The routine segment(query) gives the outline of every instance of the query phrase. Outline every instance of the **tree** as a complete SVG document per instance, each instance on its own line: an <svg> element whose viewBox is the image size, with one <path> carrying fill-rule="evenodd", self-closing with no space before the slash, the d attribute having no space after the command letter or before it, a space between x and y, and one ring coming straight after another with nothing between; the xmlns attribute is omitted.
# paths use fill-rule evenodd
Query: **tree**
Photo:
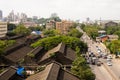
<svg viewBox="0 0 120 80"><path fill-rule="evenodd" d="M55 36L60 34L59 31L55 30L56 29L53 29L49 30L45 30L44 29L43 34L50 37Z"/></svg>
<svg viewBox="0 0 120 80"><path fill-rule="evenodd" d="M0 56L5 54L4 53L4 52L6 48L12 46L14 44L15 44L16 41L14 40L0 40Z"/></svg>
<svg viewBox="0 0 120 80"><path fill-rule="evenodd" d="M115 54L115 52L120 52L120 40L115 40L111 42L110 43L107 47L110 49L111 53Z"/></svg>
<svg viewBox="0 0 120 80"><path fill-rule="evenodd" d="M120 40L120 30L117 31L113 33L117 35L118 35Z"/></svg>
<svg viewBox="0 0 120 80"><path fill-rule="evenodd" d="M98 31L100 28L96 26L92 26L88 25L84 27L83 28L83 29L91 38L96 39L96 38L98 35Z"/></svg>
<svg viewBox="0 0 120 80"><path fill-rule="evenodd" d="M105 29L108 35L109 34L110 35L115 33L116 31L120 31L120 27L118 26L109 26L111 27L106 27Z"/></svg>
<svg viewBox="0 0 120 80"><path fill-rule="evenodd" d="M7 47L4 45L6 45L4 41L0 40L0 55L3 55L5 47Z"/></svg>
<svg viewBox="0 0 120 80"><path fill-rule="evenodd" d="M42 39L40 39L40 40L36 42L31 45L33 47L41 46L45 48L45 50L49 50L53 48L58 45L58 44L62 42L66 44L66 45L74 50L76 50L76 47L80 48L81 53L82 52L87 51L88 48L86 43L83 42L79 40L79 38L72 37L68 36L52 36L54 37L49 37Z"/></svg>
<svg viewBox="0 0 120 80"><path fill-rule="evenodd" d="M17 34L27 35L30 34L31 30L27 28L22 24L21 24L19 25L18 25L16 29L13 31Z"/></svg>
<svg viewBox="0 0 120 80"><path fill-rule="evenodd" d="M42 26L37 26L35 27L30 27L28 28L32 31L43 31L44 27Z"/></svg>
<svg viewBox="0 0 120 80"><path fill-rule="evenodd" d="M80 79L81 80L95 80L95 76L90 69L90 68L86 63L85 59L82 57L80 56L76 58L73 63L71 69L72 73L79 77Z"/></svg>
<svg viewBox="0 0 120 80"><path fill-rule="evenodd" d="M61 20L57 14L58 13L52 13L50 17L51 20L57 21L61 21Z"/></svg>
<svg viewBox="0 0 120 80"><path fill-rule="evenodd" d="M68 34L68 36L70 36L80 38L82 35L82 33L77 30L78 29L72 28Z"/></svg>
<svg viewBox="0 0 120 80"><path fill-rule="evenodd" d="M8 28L7 26L8 31L11 31L15 29L16 27L16 25L14 24L9 23L7 24Z"/></svg>
<svg viewBox="0 0 120 80"><path fill-rule="evenodd" d="M81 23L83 24L80 25L81 29L84 29L85 25L86 24Z"/></svg>

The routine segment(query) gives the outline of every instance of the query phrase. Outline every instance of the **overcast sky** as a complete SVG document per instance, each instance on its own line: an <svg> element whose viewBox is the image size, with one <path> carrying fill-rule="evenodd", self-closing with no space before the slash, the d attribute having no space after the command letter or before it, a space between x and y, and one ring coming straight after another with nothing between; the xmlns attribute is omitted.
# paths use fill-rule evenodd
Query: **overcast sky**
<svg viewBox="0 0 120 80"><path fill-rule="evenodd" d="M13 9L15 13L20 12L21 14L21 12L25 13L29 16L35 16L44 17L48 17L52 14L50 13L57 13L59 17L63 19L84 20L88 17L93 20L98 19L100 19L101 16L101 19L112 19L116 20L119 19L120 21L120 0L0 0L0 10L2 10L5 17L6 16L7 16Z"/></svg>

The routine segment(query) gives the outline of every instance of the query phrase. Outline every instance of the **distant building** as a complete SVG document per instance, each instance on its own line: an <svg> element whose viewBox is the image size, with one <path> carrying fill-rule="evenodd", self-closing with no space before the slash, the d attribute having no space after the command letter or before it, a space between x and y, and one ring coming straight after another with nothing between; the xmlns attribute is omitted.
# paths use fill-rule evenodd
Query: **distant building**
<svg viewBox="0 0 120 80"><path fill-rule="evenodd" d="M3 16L3 14L1 10L0 11L0 20L2 20Z"/></svg>
<svg viewBox="0 0 120 80"><path fill-rule="evenodd" d="M110 41L117 40L118 40L119 36L118 38L118 35L103 35L99 37L96 37L96 41L100 42L104 42L108 40Z"/></svg>
<svg viewBox="0 0 120 80"><path fill-rule="evenodd" d="M102 30L98 31L99 36L106 35L106 31Z"/></svg>
<svg viewBox="0 0 120 80"><path fill-rule="evenodd" d="M118 40L119 36L117 35L108 35L108 37L110 41L117 40Z"/></svg>
<svg viewBox="0 0 120 80"><path fill-rule="evenodd" d="M20 20L22 22L27 22L27 15L25 13L21 13Z"/></svg>
<svg viewBox="0 0 120 80"><path fill-rule="evenodd" d="M54 29L55 27L55 21L49 21L51 22L47 22L46 25L46 29Z"/></svg>
<svg viewBox="0 0 120 80"><path fill-rule="evenodd" d="M8 18L9 23L10 21L12 21L10 22L15 21L15 15L13 10L9 13Z"/></svg>
<svg viewBox="0 0 120 80"><path fill-rule="evenodd" d="M36 27L38 25L34 22L23 22L23 25L27 28L32 27Z"/></svg>
<svg viewBox="0 0 120 80"><path fill-rule="evenodd" d="M99 42L104 42L109 39L107 35L103 35L99 37L96 37L96 41Z"/></svg>
<svg viewBox="0 0 120 80"><path fill-rule="evenodd" d="M108 22L110 27L111 26L116 26L116 22L118 27L119 24L120 26L120 20L103 20L99 19L101 20L97 20L97 24L102 28L103 28L107 27L105 25L107 25L108 27ZM114 24L115 22L115 25L113 25L109 24L111 23ZM113 23L112 23L112 22L113 22Z"/></svg>
<svg viewBox="0 0 120 80"><path fill-rule="evenodd" d="M7 32L7 23L5 22L0 22L0 37L5 37Z"/></svg>
<svg viewBox="0 0 120 80"><path fill-rule="evenodd" d="M56 22L56 30L59 30L61 34L67 34L71 26L73 26L74 23L71 21L63 21L59 22Z"/></svg>
<svg viewBox="0 0 120 80"><path fill-rule="evenodd" d="M107 23L105 23L105 27L116 26L118 26L118 23L111 21Z"/></svg>

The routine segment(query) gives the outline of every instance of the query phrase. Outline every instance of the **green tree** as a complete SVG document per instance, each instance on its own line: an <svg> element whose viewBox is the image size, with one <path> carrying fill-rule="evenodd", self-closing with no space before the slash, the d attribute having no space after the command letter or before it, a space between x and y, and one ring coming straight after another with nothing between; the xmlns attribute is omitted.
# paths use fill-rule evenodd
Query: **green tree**
<svg viewBox="0 0 120 80"><path fill-rule="evenodd" d="M86 24L81 23L83 24L80 25L81 29L84 29L85 25Z"/></svg>
<svg viewBox="0 0 120 80"><path fill-rule="evenodd" d="M16 41L14 40L0 40L0 55L4 55L4 52L6 48L12 46L14 44L15 44Z"/></svg>
<svg viewBox="0 0 120 80"><path fill-rule="evenodd" d="M118 35L120 40L120 30L117 31L113 33L117 35Z"/></svg>
<svg viewBox="0 0 120 80"><path fill-rule="evenodd" d="M109 34L110 35L115 33L116 31L120 31L120 27L118 26L109 26L111 27L106 27L105 29L108 35Z"/></svg>
<svg viewBox="0 0 120 80"><path fill-rule="evenodd" d="M6 47L6 43L4 41L0 40L0 55L3 55L4 51Z"/></svg>
<svg viewBox="0 0 120 80"><path fill-rule="evenodd" d="M70 36L80 38L82 35L82 33L77 30L78 29L72 28L68 34L68 36Z"/></svg>
<svg viewBox="0 0 120 80"><path fill-rule="evenodd" d="M44 27L42 26L38 26L34 27L30 27L28 28L32 31L43 31L44 29Z"/></svg>
<svg viewBox="0 0 120 80"><path fill-rule="evenodd" d="M61 20L57 14L58 13L52 13L50 17L50 20L52 20L60 22Z"/></svg>
<svg viewBox="0 0 120 80"><path fill-rule="evenodd" d="M111 42L110 43L107 47L110 49L111 53L115 54L115 52L119 51L120 53L120 40L115 40Z"/></svg>
<svg viewBox="0 0 120 80"><path fill-rule="evenodd" d="M82 52L87 51L88 48L86 43L83 42L79 40L79 38L72 37L68 36L52 36L54 37L49 37L42 39L40 39L40 40L36 42L31 45L33 47L41 46L45 48L47 50L49 50L53 48L58 45L58 44L62 42L66 44L66 45L74 50L76 50L76 47L80 48L81 53Z"/></svg>
<svg viewBox="0 0 120 80"><path fill-rule="evenodd" d="M88 25L84 27L83 28L83 29L91 38L96 39L96 38L98 35L98 30L99 30L101 29L97 26L90 25L92 26Z"/></svg>
<svg viewBox="0 0 120 80"><path fill-rule="evenodd" d="M44 29L43 34L50 37L52 36L55 36L60 34L59 31L55 30L56 29L52 29L50 30L45 30Z"/></svg>
<svg viewBox="0 0 120 80"><path fill-rule="evenodd" d="M90 68L86 63L85 59L84 58L79 56L79 57L76 58L73 63L71 69L72 73L79 77L80 79L81 80L95 80L95 76L90 69Z"/></svg>
<svg viewBox="0 0 120 80"><path fill-rule="evenodd" d="M31 30L27 28L22 24L21 24L19 25L18 25L16 29L13 31L17 34L27 35L30 34Z"/></svg>

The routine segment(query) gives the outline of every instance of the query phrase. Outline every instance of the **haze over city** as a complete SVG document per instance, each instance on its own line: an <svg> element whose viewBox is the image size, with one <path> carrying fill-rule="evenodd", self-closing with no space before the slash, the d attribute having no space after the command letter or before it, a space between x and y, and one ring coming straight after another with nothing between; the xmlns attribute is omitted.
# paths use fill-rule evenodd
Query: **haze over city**
<svg viewBox="0 0 120 80"><path fill-rule="evenodd" d="M119 13L120 15L120 10L119 12L120 6L120 0L10 0L12 1L8 0L0 0L0 10L4 11L3 12L3 16L7 16L13 9L15 13L20 12L26 13L29 17L33 16L44 17L50 17L50 14L53 13L57 13L60 18L65 19L80 20L84 20L88 17L93 20L97 19L101 19L99 18L106 20L104 19L120 20Z"/></svg>

